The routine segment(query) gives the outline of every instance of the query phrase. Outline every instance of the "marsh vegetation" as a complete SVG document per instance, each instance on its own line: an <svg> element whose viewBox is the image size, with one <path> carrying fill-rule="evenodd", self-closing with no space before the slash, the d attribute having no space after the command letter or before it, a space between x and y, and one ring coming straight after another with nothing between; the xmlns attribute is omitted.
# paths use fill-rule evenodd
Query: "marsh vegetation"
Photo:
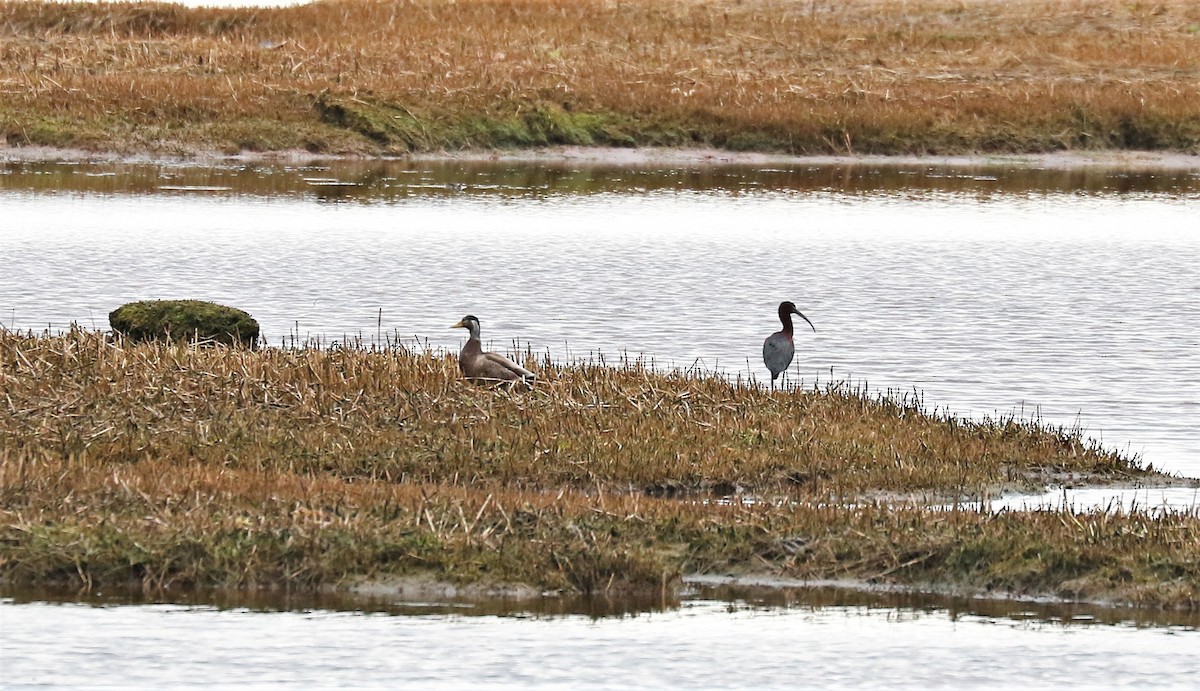
<svg viewBox="0 0 1200 691"><path fill-rule="evenodd" d="M515 0L492 2L324 2L285 8L191 9L169 4L28 2L0 1L0 133L8 143L161 152L305 149L325 153L377 153L568 144L611 146L715 146L729 149L802 153L885 153L1032 152L1071 149L1149 149L1197 152L1200 145L1200 6L1184 0L1144 3L1098 0L989 2L936 0L833 2L637 0L630 2Z"/></svg>
<svg viewBox="0 0 1200 691"><path fill-rule="evenodd" d="M754 573L949 585L1111 599L1157 606L1196 607L1200 575L1200 517L1186 512L988 512L971 503L986 493L1068 477L1095 482L1163 479L1071 432L1013 419L966 421L931 413L910 396L876 396L843 388L776 391L703 373L656 372L637 362L535 365L540 377L532 390L480 387L462 380L452 357L402 348L244 349L116 340L105 334L77 330L60 335L0 333L0 574L8 582L142 583L149 588L189 585L310 587L420 574L454 582L518 583L582 592L671 588L683 573Z"/></svg>
<svg viewBox="0 0 1200 691"><path fill-rule="evenodd" d="M447 354L399 347L233 348L131 341L76 329L59 335L0 332L0 579L7 583L140 584L148 590L185 586L309 588L417 576L459 583L517 583L583 593L669 589L686 573L755 574L963 587L1196 609L1200 600L1200 517L1193 512L988 511L983 500L1002 491L1039 490L1052 483L1155 483L1171 481L1080 433L1013 417L967 420L930 409L915 391L879 394L843 383L779 391L702 371L660 371L634 359L523 363L539 374L531 390L472 386ZM323 2L286 8L194 9L155 3L0 2L0 133L4 143L163 154L301 149L322 154L379 154L555 145L716 147L801 154L1019 152L1117 148L1200 152L1200 8L1194 2L881 2L668 1Z"/></svg>

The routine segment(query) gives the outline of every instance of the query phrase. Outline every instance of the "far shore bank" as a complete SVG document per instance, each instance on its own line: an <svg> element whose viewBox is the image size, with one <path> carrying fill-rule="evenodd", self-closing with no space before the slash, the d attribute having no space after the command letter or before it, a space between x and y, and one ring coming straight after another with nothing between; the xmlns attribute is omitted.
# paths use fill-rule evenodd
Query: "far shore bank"
<svg viewBox="0 0 1200 691"><path fill-rule="evenodd" d="M0 146L0 163L61 162L70 163L149 164L191 164L202 166L228 163L302 165L324 162L378 160L494 162L609 167L732 166L881 166L994 167L1059 170L1084 169L1110 169L1136 171L1200 171L1200 155L1176 152L1115 150L1012 154L939 155L799 155L730 151L710 148L642 147L635 148L564 146L516 149L441 151L391 156L315 153L302 150L248 151L232 154L214 150L200 149L169 155L146 151L133 153L112 151L38 146Z"/></svg>
<svg viewBox="0 0 1200 691"><path fill-rule="evenodd" d="M535 3L467 0L429 3L416 13L389 2L325 2L282 8L186 8L168 3L61 3L26 0L6 3L0 42L0 80L11 86L0 104L0 141L9 146L40 146L192 158L206 150L236 157L243 152L312 152L282 156L492 156L563 155L558 146L600 147L599 163L634 164L644 158L643 147L702 152L682 160L789 161L771 151L835 162L868 155L920 161L998 160L1060 166L1058 151L1088 161L1097 152L1156 151L1200 155L1200 114L1197 110L1199 13L1195 1L1165 0L1151 7L1109 0L1081 4L986 0L784 4L760 0Z"/></svg>

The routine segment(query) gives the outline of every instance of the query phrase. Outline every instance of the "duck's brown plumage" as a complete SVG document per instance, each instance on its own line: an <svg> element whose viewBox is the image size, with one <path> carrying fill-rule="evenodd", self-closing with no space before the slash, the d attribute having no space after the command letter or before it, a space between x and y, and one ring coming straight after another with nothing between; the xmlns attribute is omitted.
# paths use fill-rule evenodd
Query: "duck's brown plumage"
<svg viewBox="0 0 1200 691"><path fill-rule="evenodd" d="M483 351L479 335L480 331L479 319L471 315L467 315L451 328L468 328L470 337L459 353L459 366L465 377L474 380L499 382L512 381L521 381L530 383L535 379L536 375L505 356L492 352Z"/></svg>

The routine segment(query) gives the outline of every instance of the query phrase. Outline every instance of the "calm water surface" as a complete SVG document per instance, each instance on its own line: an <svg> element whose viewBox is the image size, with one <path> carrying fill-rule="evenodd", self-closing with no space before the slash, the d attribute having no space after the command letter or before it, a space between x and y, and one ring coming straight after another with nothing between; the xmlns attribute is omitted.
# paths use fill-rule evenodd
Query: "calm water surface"
<svg viewBox="0 0 1200 691"><path fill-rule="evenodd" d="M793 299L817 326L817 333L800 332L789 382L809 386L839 382L922 394L927 406L976 417L1014 414L1072 427L1172 472L1200 478L1200 225L1200 178L1191 173L873 167L616 169L543 165L397 162L310 167L15 164L0 167L0 325L18 329L107 328L107 313L127 300L196 297L243 307L261 322L268 342L389 338L456 351L463 332L447 328L467 312L481 317L484 339L503 349L517 343L558 359L643 356L662 366L699 367L762 381L761 341L779 326L773 310L781 299Z"/></svg>
<svg viewBox="0 0 1200 691"><path fill-rule="evenodd" d="M696 598L670 608L611 616L517 608L504 611L460 605L402 604L351 611L306 607L276 608L246 605L57 603L0 598L5 688L169 688L205 686L270 687L571 688L858 688L985 687L989 688L1080 687L1186 688L1195 681L1196 622L1130 619L1118 611L1009 602L947 604L912 596L902 605L877 596L801 592L768 600Z"/></svg>
<svg viewBox="0 0 1200 691"><path fill-rule="evenodd" d="M614 169L537 165L374 163L322 167L11 164L0 166L0 326L15 329L107 328L107 312L132 299L204 298L243 307L259 318L269 342L381 340L456 350L462 334L447 327L470 311L497 348L519 344L559 360L629 354L663 366L698 367L762 381L761 340L777 328L773 309L782 298L795 300L819 330L800 334L790 382L922 392L927 406L974 416L1015 414L1073 427L1176 472L1200 477L1200 279L1200 178L1190 174L1129 175L1121 172L871 167ZM193 687L709 687L1009 687L1048 686L1185 688L1194 684L1200 636L1195 620L1091 608L868 595L797 594L760 599L703 591L678 604L565 604L391 603L369 606L329 601L267 605L176 594L170 604L86 596L24 595L0 590L0 687ZM1196 489L1071 490L1000 501L1012 506L1195 507Z"/></svg>

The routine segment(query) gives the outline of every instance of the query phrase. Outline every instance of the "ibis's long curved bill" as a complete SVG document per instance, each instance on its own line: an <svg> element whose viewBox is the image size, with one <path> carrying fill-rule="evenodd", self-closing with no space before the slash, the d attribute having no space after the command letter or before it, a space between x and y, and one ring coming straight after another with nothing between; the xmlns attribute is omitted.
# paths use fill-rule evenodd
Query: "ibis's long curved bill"
<svg viewBox="0 0 1200 691"><path fill-rule="evenodd" d="M805 322L809 324L813 331L815 332L815 327L809 319L802 313L798 310L794 310L794 314L800 316Z"/></svg>

